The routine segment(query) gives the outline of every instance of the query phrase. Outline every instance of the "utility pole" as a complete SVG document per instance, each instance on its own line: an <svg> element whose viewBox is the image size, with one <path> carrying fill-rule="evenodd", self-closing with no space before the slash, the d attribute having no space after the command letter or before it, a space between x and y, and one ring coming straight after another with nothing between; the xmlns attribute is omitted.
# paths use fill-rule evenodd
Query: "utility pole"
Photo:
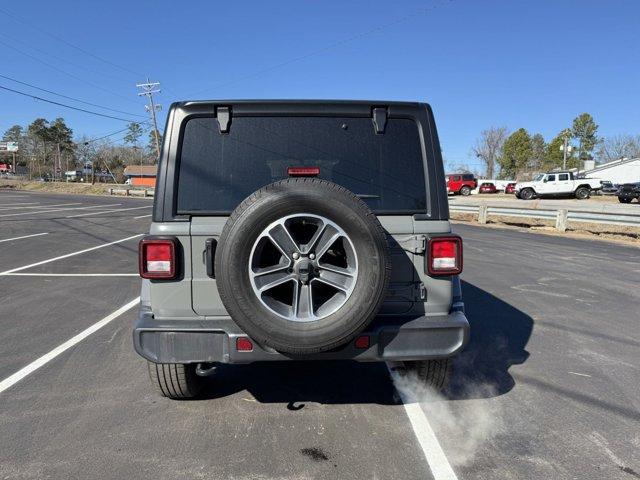
<svg viewBox="0 0 640 480"><path fill-rule="evenodd" d="M559 148L563 153L563 170L567 170L566 169L567 154L572 152L573 147L570 145L568 145L569 135L568 133L564 135L563 145Z"/></svg>
<svg viewBox="0 0 640 480"><path fill-rule="evenodd" d="M137 84L136 87L143 89L138 94L138 96L146 96L150 104L145 106L146 110L150 112L152 118L156 148L157 156L158 158L160 154L160 147L157 124L156 111L161 110L161 105L154 103L153 96L154 93L159 93L162 91L157 87L161 86L159 82L150 82L148 77L146 83Z"/></svg>
<svg viewBox="0 0 640 480"><path fill-rule="evenodd" d="M59 142L56 143L57 149L57 165L58 165L55 171L60 173L60 175L59 179L62 180L61 158L61 153L60 144Z"/></svg>

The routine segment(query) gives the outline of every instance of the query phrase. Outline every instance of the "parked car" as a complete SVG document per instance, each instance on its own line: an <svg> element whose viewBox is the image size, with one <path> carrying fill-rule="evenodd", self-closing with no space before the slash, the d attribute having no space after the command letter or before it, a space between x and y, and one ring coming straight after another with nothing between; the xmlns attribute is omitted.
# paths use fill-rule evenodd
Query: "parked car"
<svg viewBox="0 0 640 480"><path fill-rule="evenodd" d="M614 184L610 181L602 181L601 184L602 187L600 191L603 195L617 195L620 185Z"/></svg>
<svg viewBox="0 0 640 480"><path fill-rule="evenodd" d="M640 181L635 183L629 183L621 185L617 193L618 199L620 203L630 203L634 199L640 200Z"/></svg>
<svg viewBox="0 0 640 480"><path fill-rule="evenodd" d="M598 191L601 187L601 182L599 179L581 178L576 178L573 172L564 172L560 171L538 174L532 181L526 182L517 182L515 188L515 193L516 197L526 200L530 200L534 198L551 197L574 197L578 199L587 199L593 191Z"/></svg>
<svg viewBox="0 0 640 480"><path fill-rule="evenodd" d="M504 193L507 194L514 194L515 192L515 187L516 183L515 182L511 182L506 185Z"/></svg>
<svg viewBox="0 0 640 480"><path fill-rule="evenodd" d="M477 189L477 180L473 174L446 174L447 188L447 194L459 194L465 196L470 195L472 190Z"/></svg>
<svg viewBox="0 0 640 480"><path fill-rule="evenodd" d="M487 193L491 194L493 193L497 193L497 189L495 185L494 184L489 182L485 182L480 185L479 189L479 193Z"/></svg>
<svg viewBox="0 0 640 480"><path fill-rule="evenodd" d="M139 243L139 267L142 280L140 310L133 332L135 351L147 360L151 381L162 395L175 399L194 397L219 363L240 364L255 362L340 360L400 362L399 371L411 371L426 385L440 390L446 383L454 356L468 343L469 327L461 297L462 238L451 233L441 160L432 109L426 104L407 102L321 101L242 101L173 103L168 113L165 144L158 162L163 181L157 183L150 234Z"/></svg>

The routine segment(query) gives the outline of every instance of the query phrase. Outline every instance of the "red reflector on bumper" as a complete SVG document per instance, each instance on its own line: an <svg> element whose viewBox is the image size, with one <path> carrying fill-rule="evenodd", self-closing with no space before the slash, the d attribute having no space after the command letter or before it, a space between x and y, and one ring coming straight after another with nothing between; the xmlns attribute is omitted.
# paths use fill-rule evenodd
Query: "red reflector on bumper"
<svg viewBox="0 0 640 480"><path fill-rule="evenodd" d="M355 341L355 347L358 349L368 349L370 345L370 337L367 335L363 335L358 337Z"/></svg>
<svg viewBox="0 0 640 480"><path fill-rule="evenodd" d="M238 337L236 340L236 347L237 351L252 351L253 349L253 345L251 341L251 340L246 337Z"/></svg>

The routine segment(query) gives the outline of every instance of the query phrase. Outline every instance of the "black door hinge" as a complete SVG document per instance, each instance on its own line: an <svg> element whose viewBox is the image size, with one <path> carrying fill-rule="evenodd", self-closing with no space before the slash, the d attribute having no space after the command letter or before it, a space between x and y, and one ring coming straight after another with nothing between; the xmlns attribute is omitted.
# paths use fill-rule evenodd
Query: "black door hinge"
<svg viewBox="0 0 640 480"><path fill-rule="evenodd" d="M386 108L378 107L374 108L373 107L372 118L376 134L384 134L386 126L388 113Z"/></svg>
<svg viewBox="0 0 640 480"><path fill-rule="evenodd" d="M426 244L427 240L426 236L422 235L415 235L395 240L400 246L404 250L411 253L418 254L423 254L426 250Z"/></svg>

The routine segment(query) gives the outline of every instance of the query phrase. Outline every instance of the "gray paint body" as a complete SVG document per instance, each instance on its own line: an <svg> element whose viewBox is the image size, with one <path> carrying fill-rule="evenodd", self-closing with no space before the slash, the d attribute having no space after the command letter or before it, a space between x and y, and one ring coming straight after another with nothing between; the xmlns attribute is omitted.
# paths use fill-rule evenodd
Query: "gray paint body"
<svg viewBox="0 0 640 480"><path fill-rule="evenodd" d="M228 216L209 215L181 217L166 209L172 204L174 179L180 124L189 116L182 104L172 106L167 125L167 135L160 161L157 194L150 234L175 237L179 243L178 262L181 268L179 278L171 281L143 281L141 312L133 334L137 352L151 361L171 363L212 362L244 363L261 360L287 360L286 356L259 345L251 352L243 352L240 357L233 351L234 339L244 334L232 320L221 301L215 279L207 275L205 257L205 243L207 239L219 239ZM417 110L416 118L424 141L425 171L435 173L428 183L428 210L425 214L379 215L378 219L388 234L392 263L390 283L386 298L377 317L367 331L372 337L372 347L366 351L353 351L349 345L339 352L327 352L312 358L352 358L358 360L403 360L447 357L461 350L468 339L468 323L465 317L458 277L431 277L425 273L425 250L414 249L432 235L451 233L450 227L439 147L430 109L425 104L397 104L398 112ZM194 104L197 112L217 110L215 105ZM426 147L430 146L436 154L434 159ZM426 165L428 157L435 165Z"/></svg>

